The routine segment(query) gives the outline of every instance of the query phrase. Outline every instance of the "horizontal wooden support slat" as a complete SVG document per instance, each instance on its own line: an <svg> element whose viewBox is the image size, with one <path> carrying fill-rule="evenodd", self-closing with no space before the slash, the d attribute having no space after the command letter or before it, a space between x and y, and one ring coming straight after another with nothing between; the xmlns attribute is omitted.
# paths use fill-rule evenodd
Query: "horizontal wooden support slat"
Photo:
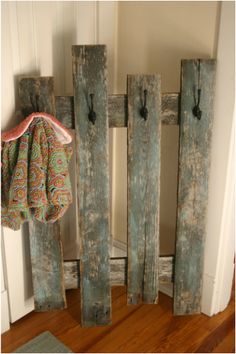
<svg viewBox="0 0 236 354"><path fill-rule="evenodd" d="M109 126L110 128L121 127L127 127L127 95L108 95L108 114ZM165 93L161 95L161 118L162 124L169 125L177 125L178 123L179 97L179 93ZM74 129L74 124L72 118L74 114L74 101L72 96L56 96L56 116L67 128Z"/></svg>
<svg viewBox="0 0 236 354"><path fill-rule="evenodd" d="M127 285L127 258L126 257L122 258L110 258L110 275L111 285ZM79 288L80 281L79 276L79 260L72 261L64 261L64 265L65 289L72 289ZM165 283L172 282L173 278L174 256L159 256L159 283Z"/></svg>
<svg viewBox="0 0 236 354"><path fill-rule="evenodd" d="M73 129L75 128L74 124L74 120L72 118L74 114L74 97L72 96L56 96L55 98L56 112L56 116L58 120L68 128Z"/></svg>

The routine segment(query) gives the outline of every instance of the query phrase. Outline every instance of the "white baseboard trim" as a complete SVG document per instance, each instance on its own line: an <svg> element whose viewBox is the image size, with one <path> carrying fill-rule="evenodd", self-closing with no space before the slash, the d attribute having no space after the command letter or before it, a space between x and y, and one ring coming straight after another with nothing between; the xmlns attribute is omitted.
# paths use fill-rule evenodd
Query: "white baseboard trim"
<svg viewBox="0 0 236 354"><path fill-rule="evenodd" d="M1 333L3 333L10 329L9 314L8 302L7 291L5 290L1 292Z"/></svg>
<svg viewBox="0 0 236 354"><path fill-rule="evenodd" d="M113 247L116 247L122 250L127 252L127 247L128 247L126 243L116 239L113 239Z"/></svg>
<svg viewBox="0 0 236 354"><path fill-rule="evenodd" d="M173 296L173 283L159 283L159 291L172 298Z"/></svg>

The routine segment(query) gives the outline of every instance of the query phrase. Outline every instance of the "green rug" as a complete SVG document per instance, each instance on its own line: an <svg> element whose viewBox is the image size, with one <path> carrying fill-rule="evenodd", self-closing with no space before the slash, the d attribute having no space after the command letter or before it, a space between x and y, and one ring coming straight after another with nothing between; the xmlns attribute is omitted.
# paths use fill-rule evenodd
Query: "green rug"
<svg viewBox="0 0 236 354"><path fill-rule="evenodd" d="M45 331L39 335L17 349L14 353L72 353L72 351L67 347L48 331Z"/></svg>

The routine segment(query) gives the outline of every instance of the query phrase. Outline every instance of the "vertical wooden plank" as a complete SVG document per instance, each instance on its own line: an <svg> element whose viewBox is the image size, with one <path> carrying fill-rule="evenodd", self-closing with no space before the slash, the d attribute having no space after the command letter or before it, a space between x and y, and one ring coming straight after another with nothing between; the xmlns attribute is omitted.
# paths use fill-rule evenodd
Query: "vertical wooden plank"
<svg viewBox="0 0 236 354"><path fill-rule="evenodd" d="M45 311L65 308L66 303L64 281L64 273L61 241L60 228L59 222L47 224L43 224L36 220L29 223L30 239L30 248L32 268L34 295L35 307L36 311Z"/></svg>
<svg viewBox="0 0 236 354"><path fill-rule="evenodd" d="M179 178L178 197L177 233L175 267L174 298L174 314L179 315L200 313L201 309L201 300L203 268L204 246L206 222L206 216L208 200L208 184L213 116L213 100L215 84L215 76L216 64L214 60L182 60L182 67L181 109L180 124ZM193 116L192 110L195 105L194 98L194 92L197 97L197 89L201 88L200 110L203 112L200 120Z"/></svg>
<svg viewBox="0 0 236 354"><path fill-rule="evenodd" d="M79 194L78 200L79 208L79 226L81 238L80 259L81 289L82 325L86 326L105 325L111 322L110 272L109 261L109 180L108 157L108 119L107 78L107 58L106 47L103 45L92 46L72 46L73 56L74 98L75 120L75 127L77 135L77 162ZM95 124L89 121L88 118L91 92L94 94L94 110L97 116Z"/></svg>
<svg viewBox="0 0 236 354"><path fill-rule="evenodd" d="M128 303L132 304L136 304L140 302L151 303L157 303L158 299L158 269L159 247L159 208L160 186L160 156L161 110L160 79L159 75L130 75L128 78ZM147 101L148 115L146 121L140 116L144 88L147 90Z"/></svg>
<svg viewBox="0 0 236 354"><path fill-rule="evenodd" d="M63 263L62 247L60 235L60 227L59 222L52 224L44 224L37 221L32 221L29 228L30 236L30 248L32 268L35 310L40 311L59 309L66 307L66 303L64 282ZM38 78L24 78L19 81L19 94L23 115L26 116L34 111L32 104L38 95L38 105L39 111L55 114L55 105L53 83L53 77L42 77Z"/></svg>

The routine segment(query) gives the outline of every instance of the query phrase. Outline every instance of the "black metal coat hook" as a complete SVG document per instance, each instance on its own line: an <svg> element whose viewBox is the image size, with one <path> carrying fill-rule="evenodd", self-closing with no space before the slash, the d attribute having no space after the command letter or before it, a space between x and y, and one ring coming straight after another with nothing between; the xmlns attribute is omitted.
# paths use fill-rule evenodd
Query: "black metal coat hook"
<svg viewBox="0 0 236 354"><path fill-rule="evenodd" d="M89 120L90 121L94 124L95 124L96 118L96 113L94 112L93 101L94 95L92 92L90 95L91 104L90 109L88 116Z"/></svg>
<svg viewBox="0 0 236 354"><path fill-rule="evenodd" d="M201 120L202 114L202 112L200 108L201 93L200 82L200 58L198 61L198 88L197 90L198 98L196 101L195 90L194 91L194 101L195 105L192 110L193 115L199 120Z"/></svg>
<svg viewBox="0 0 236 354"><path fill-rule="evenodd" d="M146 106L147 102L147 91L145 88L144 93L144 103L141 109L140 108L140 113L141 117L143 117L145 121L147 120L148 112L148 110Z"/></svg>
<svg viewBox="0 0 236 354"><path fill-rule="evenodd" d="M200 104L201 93L201 89L198 88L198 99L196 103L196 99L194 96L195 104L195 105L192 110L194 116L199 120L200 120L202 115L202 111L201 111L199 106Z"/></svg>

